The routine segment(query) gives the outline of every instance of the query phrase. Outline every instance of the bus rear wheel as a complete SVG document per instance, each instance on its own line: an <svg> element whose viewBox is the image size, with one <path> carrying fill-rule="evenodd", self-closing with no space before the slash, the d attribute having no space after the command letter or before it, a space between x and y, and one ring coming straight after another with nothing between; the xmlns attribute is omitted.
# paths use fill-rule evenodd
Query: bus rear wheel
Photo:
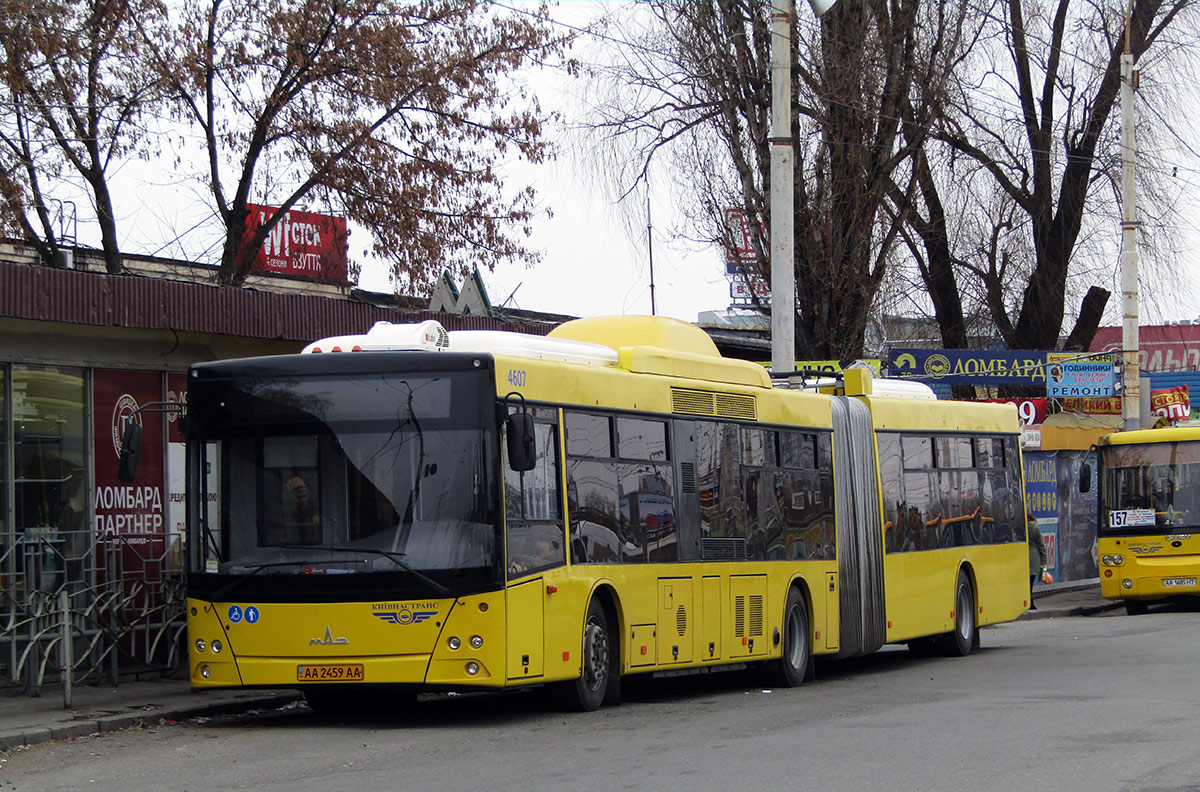
<svg viewBox="0 0 1200 792"><path fill-rule="evenodd" d="M794 588L789 591L785 606L782 629L782 656L767 667L769 682L780 687L797 687L809 676L811 657L811 637L808 611L803 595Z"/></svg>
<svg viewBox="0 0 1200 792"><path fill-rule="evenodd" d="M978 628L975 616L975 597L969 578L965 570L959 570L955 591L955 620L954 629L943 637L942 644L945 654L949 656L965 656L978 646Z"/></svg>
<svg viewBox="0 0 1200 792"><path fill-rule="evenodd" d="M601 603L594 597L589 605L582 638L582 666L580 678L559 683L556 693L561 706L572 711L586 712L596 710L609 698L608 693L614 668L615 646L611 643L607 616Z"/></svg>

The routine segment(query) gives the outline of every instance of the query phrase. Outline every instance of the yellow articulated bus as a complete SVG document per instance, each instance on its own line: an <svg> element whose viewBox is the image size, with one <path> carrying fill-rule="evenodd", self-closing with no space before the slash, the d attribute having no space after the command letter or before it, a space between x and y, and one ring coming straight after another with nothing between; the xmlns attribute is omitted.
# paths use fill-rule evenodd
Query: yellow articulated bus
<svg viewBox="0 0 1200 792"><path fill-rule="evenodd" d="M1151 602L1179 595L1200 596L1200 427L1165 427L1153 429L1118 432L1102 436L1097 443L1098 549L1102 595L1108 599L1123 600L1128 614L1143 614ZM1085 465L1080 484L1084 492L1091 488L1091 469Z"/></svg>
<svg viewBox="0 0 1200 792"><path fill-rule="evenodd" d="M778 685L796 686L811 674L813 655L855 656L893 642L963 656L977 646L979 626L1014 620L1030 603L1018 417L1013 407L881 395L886 383L852 369L835 393L773 386L763 366L721 357L705 332L683 322L651 316L568 321L546 337L487 331L447 332L436 323L378 325L365 335L324 339L297 355L197 364L190 369L188 403L188 623L192 687L300 686L316 709L368 706L377 695L552 686L566 708L585 711L619 701L621 677L756 665Z"/></svg>

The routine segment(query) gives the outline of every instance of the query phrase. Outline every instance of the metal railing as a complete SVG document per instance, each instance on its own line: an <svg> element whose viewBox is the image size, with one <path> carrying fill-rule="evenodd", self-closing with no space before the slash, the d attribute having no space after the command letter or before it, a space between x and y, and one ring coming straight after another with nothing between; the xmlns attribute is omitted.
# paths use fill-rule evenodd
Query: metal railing
<svg viewBox="0 0 1200 792"><path fill-rule="evenodd" d="M76 684L117 683L121 676L134 672L173 674L186 661L183 575L173 562L173 547L163 547L163 537L106 537L100 541L92 530L19 535L0 548L0 694L40 695L50 685L62 685L65 706L70 707L71 688Z"/></svg>

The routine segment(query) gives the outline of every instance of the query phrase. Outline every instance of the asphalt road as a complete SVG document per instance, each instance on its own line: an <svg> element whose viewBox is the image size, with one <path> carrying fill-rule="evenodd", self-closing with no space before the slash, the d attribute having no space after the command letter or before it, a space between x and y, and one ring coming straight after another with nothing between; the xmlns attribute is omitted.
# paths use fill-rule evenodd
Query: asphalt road
<svg viewBox="0 0 1200 792"><path fill-rule="evenodd" d="M441 792L557 789L574 791L826 789L953 790L1200 790L1200 691L1197 669L1200 652L1196 608L1173 607L1135 618L1116 612L1097 617L1027 620L987 629L981 652L964 659L919 658L892 647L865 658L820 664L817 681L792 690L761 688L747 672L671 679L628 686L625 705L588 714L562 714L538 694L462 697L423 702L413 710L340 721L322 720L303 707L52 742L9 752L0 768L0 792L71 790L437 790Z"/></svg>

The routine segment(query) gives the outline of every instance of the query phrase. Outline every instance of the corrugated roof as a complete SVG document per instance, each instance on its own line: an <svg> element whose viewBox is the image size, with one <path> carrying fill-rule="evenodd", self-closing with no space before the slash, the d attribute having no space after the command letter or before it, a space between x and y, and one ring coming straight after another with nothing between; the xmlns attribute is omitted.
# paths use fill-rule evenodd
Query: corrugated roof
<svg viewBox="0 0 1200 792"><path fill-rule="evenodd" d="M135 329L170 330L242 337L298 341L327 336L363 332L377 321L412 322L435 319L449 329L502 329L537 334L546 334L557 322L511 317L465 316L373 304L352 299L271 292L154 278L57 269L31 265L0 262L0 317Z"/></svg>

